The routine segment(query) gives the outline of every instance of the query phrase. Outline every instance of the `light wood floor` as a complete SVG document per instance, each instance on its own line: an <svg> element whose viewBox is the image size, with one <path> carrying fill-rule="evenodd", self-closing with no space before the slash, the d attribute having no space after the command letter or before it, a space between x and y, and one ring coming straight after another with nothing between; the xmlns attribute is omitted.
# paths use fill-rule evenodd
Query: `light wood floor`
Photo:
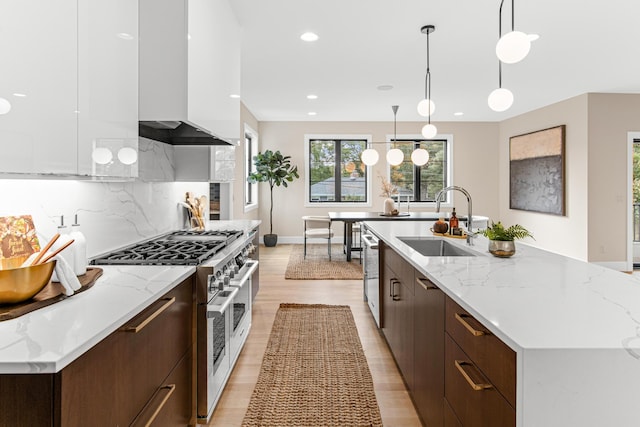
<svg viewBox="0 0 640 427"><path fill-rule="evenodd" d="M408 427L421 425L409 396L383 337L379 334L374 321L363 298L362 280L284 280L284 274L292 245L280 244L273 248L260 247L260 289L253 307L252 329L231 376L217 406L209 426L240 426L248 405L259 374L262 359L277 309L282 302L301 303L346 304L351 307L373 379L375 391L384 425L390 427L397 426Z"/></svg>

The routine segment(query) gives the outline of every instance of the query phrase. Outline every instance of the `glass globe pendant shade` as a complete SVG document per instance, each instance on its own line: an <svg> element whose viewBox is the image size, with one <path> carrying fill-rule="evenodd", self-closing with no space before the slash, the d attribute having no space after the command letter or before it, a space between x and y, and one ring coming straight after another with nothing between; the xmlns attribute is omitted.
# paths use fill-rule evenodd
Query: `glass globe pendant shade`
<svg viewBox="0 0 640 427"><path fill-rule="evenodd" d="M414 150L411 156L412 161L415 165L420 166L426 165L429 160L429 154L427 150L421 148L417 148L419 149Z"/></svg>
<svg viewBox="0 0 640 427"><path fill-rule="evenodd" d="M519 31L513 31L506 34L500 38L496 46L496 53L498 58L504 63L511 64L519 62L526 57L530 50L531 43L527 34Z"/></svg>
<svg viewBox="0 0 640 427"><path fill-rule="evenodd" d="M98 147L93 150L92 154L92 158L95 163L105 165L112 161L113 156L112 152L107 148L103 147Z"/></svg>
<svg viewBox="0 0 640 427"><path fill-rule="evenodd" d="M372 166L376 164L377 163L379 159L379 155L377 151L371 148L368 148L361 153L361 159L363 163L364 164L368 166Z"/></svg>
<svg viewBox="0 0 640 427"><path fill-rule="evenodd" d="M388 163L394 166L401 164L404 159L404 153L399 149L395 148L388 151L386 157Z"/></svg>
<svg viewBox="0 0 640 427"><path fill-rule="evenodd" d="M130 165L134 164L137 160L138 155L135 149L130 147L123 147L118 151L117 156L120 162L126 165Z"/></svg>
<svg viewBox="0 0 640 427"><path fill-rule="evenodd" d="M429 123L422 128L422 132L421 132L424 137L428 139L435 137L437 133L437 129L435 125Z"/></svg>
<svg viewBox="0 0 640 427"><path fill-rule="evenodd" d="M499 112L505 111L511 107L514 101L514 97L511 91L505 88L498 88L491 92L488 98L488 104L490 108L494 111Z"/></svg>
<svg viewBox="0 0 640 427"><path fill-rule="evenodd" d="M0 98L0 114L6 114L11 110L11 106L10 102L6 99L4 98Z"/></svg>
<svg viewBox="0 0 640 427"><path fill-rule="evenodd" d="M435 109L435 104L432 100L428 99L423 99L418 103L417 108L418 114L419 114L424 117L428 117L434 113Z"/></svg>

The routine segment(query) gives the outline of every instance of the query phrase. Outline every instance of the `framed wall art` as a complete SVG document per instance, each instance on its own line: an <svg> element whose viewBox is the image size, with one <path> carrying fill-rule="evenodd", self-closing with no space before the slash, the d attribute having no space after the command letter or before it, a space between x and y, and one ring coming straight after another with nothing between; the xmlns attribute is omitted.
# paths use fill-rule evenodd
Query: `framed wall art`
<svg viewBox="0 0 640 427"><path fill-rule="evenodd" d="M510 138L510 208L513 209L545 213L557 215L565 215L565 184L564 180L565 158L565 125L516 136Z"/></svg>

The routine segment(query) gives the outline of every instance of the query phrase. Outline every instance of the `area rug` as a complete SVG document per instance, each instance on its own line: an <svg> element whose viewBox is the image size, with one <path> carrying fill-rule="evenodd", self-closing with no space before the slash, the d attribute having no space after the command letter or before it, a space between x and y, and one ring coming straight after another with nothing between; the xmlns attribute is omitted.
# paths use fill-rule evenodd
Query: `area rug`
<svg viewBox="0 0 640 427"><path fill-rule="evenodd" d="M307 256L305 260L304 255L304 245L293 245L285 273L285 279L310 280L318 279L323 280L338 279L343 280L359 280L363 278L363 272L362 265L357 257L360 253L352 254L352 262L346 262L346 256L343 252L342 245L332 245L332 256L331 261L329 261L327 249L327 245L319 244L307 244Z"/></svg>
<svg viewBox="0 0 640 427"><path fill-rule="evenodd" d="M262 426L383 426L375 394L371 376L358 334L353 316L349 306L327 305L281 304L276 315L263 360L258 380L242 425L247 427Z"/></svg>

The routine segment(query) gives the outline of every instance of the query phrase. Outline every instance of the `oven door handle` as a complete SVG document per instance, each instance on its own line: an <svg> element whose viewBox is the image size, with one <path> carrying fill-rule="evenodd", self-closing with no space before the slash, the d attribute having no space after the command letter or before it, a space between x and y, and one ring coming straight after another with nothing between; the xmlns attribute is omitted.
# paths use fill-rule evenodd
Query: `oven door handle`
<svg viewBox="0 0 640 427"><path fill-rule="evenodd" d="M249 279L253 274L258 267L259 262L256 260L250 260L245 263L246 266L248 266L248 270L243 274L241 278L237 279L232 279L229 286L238 287L242 287Z"/></svg>
<svg viewBox="0 0 640 427"><path fill-rule="evenodd" d="M228 296L226 296L224 301L220 304L215 303L216 298L214 298L214 302L210 304L207 304L207 319L219 314L224 314L224 313L232 302L239 289L239 288L235 287L230 288L226 288L223 292L229 292Z"/></svg>

